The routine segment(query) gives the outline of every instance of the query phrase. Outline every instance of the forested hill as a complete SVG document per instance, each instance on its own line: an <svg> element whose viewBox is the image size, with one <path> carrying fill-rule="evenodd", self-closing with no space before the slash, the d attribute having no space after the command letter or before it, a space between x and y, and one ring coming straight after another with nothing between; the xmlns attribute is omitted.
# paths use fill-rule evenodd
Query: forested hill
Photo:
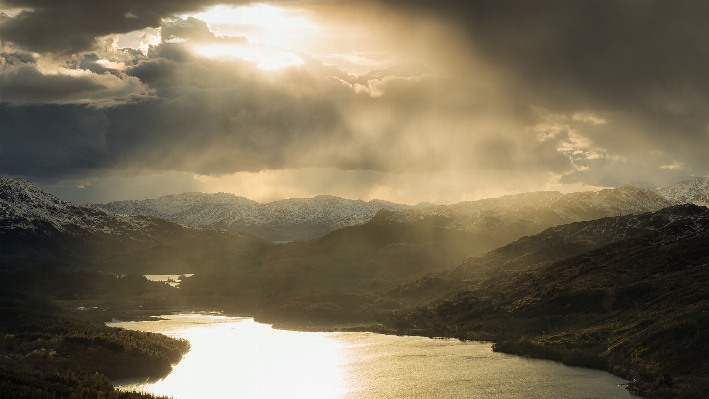
<svg viewBox="0 0 709 399"><path fill-rule="evenodd" d="M49 267L0 268L0 398L113 398L117 399L152 398L152 395L116 391L108 379L127 378L163 377L171 371L171 364L177 363L191 347L187 341L158 334L139 332L107 327L101 319L113 316L123 307L132 308L131 303L143 293L168 297L175 289L160 283L151 283L141 276L116 276L94 272L70 271ZM93 303L98 300L101 306L76 306L87 302ZM119 306L110 308L106 306L108 299Z"/></svg>
<svg viewBox="0 0 709 399"><path fill-rule="evenodd" d="M398 331L494 340L496 350L559 360L571 364L604 369L631 380L630 388L649 398L689 398L709 396L709 367L704 357L709 350L709 274L709 221L706 208L687 206L688 215L651 232L622 240L560 260L513 272L498 273L493 277L471 280L467 289L432 300L427 303L391 313L386 324Z"/></svg>

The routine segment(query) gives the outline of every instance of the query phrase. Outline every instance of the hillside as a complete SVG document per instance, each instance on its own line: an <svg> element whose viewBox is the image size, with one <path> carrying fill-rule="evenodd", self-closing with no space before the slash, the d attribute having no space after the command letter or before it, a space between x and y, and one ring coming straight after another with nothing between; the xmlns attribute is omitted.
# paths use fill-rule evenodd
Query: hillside
<svg viewBox="0 0 709 399"><path fill-rule="evenodd" d="M425 273L407 282L387 288L384 292L389 296L419 302L438 296L473 286L482 279L504 275L513 272L526 270L599 248L605 245L648 234L676 223L691 221L709 217L709 209L689 204L669 207L656 212L603 218L585 222L577 222L553 227L533 236L527 236L477 257L467 258L453 266Z"/></svg>
<svg viewBox="0 0 709 399"><path fill-rule="evenodd" d="M119 399L138 398L147 399L155 397L145 393L129 393L116 390L109 379L130 378L164 377L191 347L188 341L155 334L109 328L102 321L118 315L117 310L132 310L148 298L171 298L175 289L164 284L148 282L144 277L135 275L118 277L103 273L60 269L46 267L0 268L0 398L112 398Z"/></svg>
<svg viewBox="0 0 709 399"><path fill-rule="evenodd" d="M619 188L603 190L596 192L581 192L562 195L557 192L539 192L505 196L498 198L467 202L444 206L431 207L419 210L410 210L387 214L387 220L391 223L408 223L431 218L437 218L437 227L489 235L500 246L526 236L533 235L553 226L608 217L657 211L674 204L654 192L627 186ZM476 254L479 255L496 247L489 247Z"/></svg>
<svg viewBox="0 0 709 399"><path fill-rule="evenodd" d="M114 214L90 205L76 205L60 200L30 183L20 179L0 179L0 265L20 265L49 264L121 272L140 271L144 273L151 272L189 273L199 270L224 267L235 267L252 262L269 244L245 233L190 228L153 217Z"/></svg>
<svg viewBox="0 0 709 399"><path fill-rule="evenodd" d="M385 323L391 328L406 332L494 340L496 350L559 360L569 364L605 369L632 381L629 388L649 398L702 397L709 395L709 368L703 355L709 350L709 315L709 219L706 208L687 206L688 214L646 234L628 238L554 262L541 264L526 270L504 273L481 280L466 289L402 311L392 311ZM670 220L660 217L661 224Z"/></svg>
<svg viewBox="0 0 709 399"><path fill-rule="evenodd" d="M294 242L271 247L266 251L258 264L246 269L221 270L208 273L200 273L182 281L180 291L195 301L216 307L224 306L243 312L251 313L271 307L280 307L300 296L318 293L343 292L358 294L367 294L390 285L401 282L415 274L447 266L471 254L471 249L479 245L488 246L487 237L466 232L444 229L428 224L395 224L383 223L378 217L366 224L347 227L315 240L304 242ZM347 317L347 310L336 317Z"/></svg>
<svg viewBox="0 0 709 399"><path fill-rule="evenodd" d="M97 205L102 209L121 214L154 216L166 219L177 223L195 227L214 227L246 232L274 242L306 240L317 238L344 227L367 223L380 209L393 210L404 210L427 206L431 204L421 204L417 206L403 205L381 200L372 200L368 202L323 195L312 198L300 198L288 199L266 203L261 203L231 194L182 193L158 198L135 201L120 201Z"/></svg>

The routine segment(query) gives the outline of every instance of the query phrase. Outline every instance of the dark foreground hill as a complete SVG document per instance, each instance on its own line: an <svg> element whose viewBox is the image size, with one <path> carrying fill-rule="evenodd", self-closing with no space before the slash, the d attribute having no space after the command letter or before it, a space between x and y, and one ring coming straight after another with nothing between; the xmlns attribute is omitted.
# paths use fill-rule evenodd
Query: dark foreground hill
<svg viewBox="0 0 709 399"><path fill-rule="evenodd" d="M153 398L149 394L121 392L114 389L109 378L139 378L165 376L189 349L188 341L156 334L110 328L101 321L101 317L109 317L116 308L109 309L103 305L109 303L130 307L136 297L154 297L169 298L175 289L161 283L151 283L141 276L125 276L121 277L93 272L61 270L51 267L0 268L0 398L14 398ZM92 303L100 300L101 306L76 306L87 302Z"/></svg>
<svg viewBox="0 0 709 399"><path fill-rule="evenodd" d="M605 369L630 380L629 388L649 398L709 397L709 364L705 361L709 348L709 220L706 209L688 206L687 210L696 216L676 220L655 231L616 242L557 261L477 280L465 290L401 311L391 311L386 323L389 327L407 332L460 337L466 339L493 339L496 350L559 360L569 364Z"/></svg>
<svg viewBox="0 0 709 399"><path fill-rule="evenodd" d="M491 251L479 257L470 257L450 267L424 273L400 285L389 287L385 291L388 296L419 302L443 295L445 290L451 293L473 286L482 279L504 275L512 272L526 270L596 249L609 244L648 234L673 224L685 222L693 223L697 220L709 217L709 210L704 207L688 204L669 207L656 212L602 218L592 221L571 223L550 228L536 235L524 237L516 241Z"/></svg>

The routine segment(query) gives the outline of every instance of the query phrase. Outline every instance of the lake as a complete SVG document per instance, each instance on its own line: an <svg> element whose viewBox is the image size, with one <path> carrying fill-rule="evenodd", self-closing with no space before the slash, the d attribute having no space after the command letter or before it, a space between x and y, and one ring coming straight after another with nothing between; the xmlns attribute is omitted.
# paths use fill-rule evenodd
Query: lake
<svg viewBox="0 0 709 399"><path fill-rule="evenodd" d="M325 333L276 330L247 318L191 314L160 316L166 320L155 321L106 323L110 326L161 333L190 340L192 348L168 377L158 381L136 380L114 382L119 389L144 391L177 399L216 398L340 398L344 399L365 398L490 398L497 399L520 398L635 398L620 385L628 381L602 371L566 366L560 363L492 352L490 343L394 336L369 333Z"/></svg>

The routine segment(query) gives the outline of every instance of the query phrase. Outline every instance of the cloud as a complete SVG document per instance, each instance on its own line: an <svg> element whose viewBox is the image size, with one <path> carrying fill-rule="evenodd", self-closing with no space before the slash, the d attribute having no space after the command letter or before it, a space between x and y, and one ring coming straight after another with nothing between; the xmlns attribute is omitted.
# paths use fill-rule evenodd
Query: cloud
<svg viewBox="0 0 709 399"><path fill-rule="evenodd" d="M195 174L210 179L241 174L264 177L270 172L307 181L336 180L352 172L363 197L373 186L396 197L396 190L382 190L388 183L404 192L424 193L427 189L405 190L409 180L392 176L434 176L451 179L449 187L433 184L434 178L420 180L453 198L453 187L481 194L495 191L491 188L475 188L461 173L489 186L504 178L507 191L533 183L542 189L555 181L572 187L621 185L636 180L654 180L660 185L693 174L708 174L709 122L708 33L705 29L709 6L702 3L554 2L436 2L426 0L310 3L288 3L306 23L322 22L303 31L316 36L300 38L304 49L314 49L314 43L341 28L342 52L326 39L317 57L297 48L283 48L215 34L206 22L180 14L204 9L217 1L80 1L14 0L1 3L26 10L0 20L3 48L0 75L0 152L4 152L0 173L37 176L45 182L168 173ZM160 28L162 40L139 51L114 47L109 36L147 28ZM376 65L378 69L353 75L318 60L338 60ZM220 52L196 51L211 46L219 47ZM294 172L307 170L313 178ZM388 176L378 180L361 176Z"/></svg>
<svg viewBox="0 0 709 399"><path fill-rule="evenodd" d="M96 169L101 167L108 152L106 141L106 133L110 122L102 110L78 105L40 105L12 106L2 103L0 108L0 169L3 175L18 176L53 177L54 180L68 176L95 173Z"/></svg>
<svg viewBox="0 0 709 399"><path fill-rule="evenodd" d="M107 35L131 32L149 27L160 27L164 19L179 14L197 11L211 5L225 2L212 0L125 0L121 1L105 0L1 0L0 6L22 8L21 12L15 16L0 20L0 35L4 41L9 41L27 50L43 53L73 54L97 49L100 43L97 39ZM226 2L233 4L248 3L247 1L230 0Z"/></svg>
<svg viewBox="0 0 709 399"><path fill-rule="evenodd" d="M618 158L637 159L651 153L663 153L671 160L663 164L684 163L694 166L696 173L708 173L709 161L702 153L709 143L705 127L709 121L709 79L705 72L709 65L709 32L704 28L709 21L709 3L691 1L642 3L619 1L597 2L520 1L511 3L492 1L458 2L384 0L379 2L400 11L435 15L462 29L467 36L468 47L481 59L506 71L520 102L572 117L572 121L587 123L577 128L587 139Z"/></svg>
<svg viewBox="0 0 709 399"><path fill-rule="evenodd" d="M21 54L0 54L0 102L12 105L43 104L90 104L96 106L107 106L152 97L152 89L144 85L139 79L120 73L104 73L120 65L106 60L93 60L83 63L86 69L77 69L54 65L44 66L35 62L34 58L26 58L23 63Z"/></svg>
<svg viewBox="0 0 709 399"><path fill-rule="evenodd" d="M177 19L164 24L161 30L162 41L166 43L178 43L188 41L199 43L205 43L229 45L248 45L248 41L245 37L237 36L217 36L212 32L206 22L192 17L184 19Z"/></svg>
<svg viewBox="0 0 709 399"><path fill-rule="evenodd" d="M134 80L149 88L154 98L114 105L98 110L77 106L64 109L75 117L70 123L99 116L107 122L101 131L102 146L81 147L82 156L94 160L92 166L99 174L101 170L192 172L203 175L218 175L274 169L325 168L401 173L425 173L450 170L518 170L561 173L571 169L568 157L556 150L557 140L542 142L520 130L520 121L503 106L507 98L474 82L462 82L458 79L427 74L423 69L410 65L395 69L375 71L365 76L352 76L307 57L304 66L276 71L260 71L254 63L237 59L209 59L192 54L187 43L163 43L152 48L148 57L134 63L126 62L118 77L108 71L97 75L109 65L96 55L85 56L79 64L88 69L81 76ZM51 173L61 180L80 171L90 172L51 154L40 161L29 143L55 129L31 121L25 115L55 117L50 108L37 106L25 109L24 114L5 104L5 118L14 125L11 134L19 152L30 151L22 167L48 178ZM56 140L49 153L74 154L63 144ZM376 96L356 90L359 80L377 91ZM64 97L69 103L72 97L65 93ZM42 166L54 162L53 169ZM87 135L87 142L95 141Z"/></svg>

